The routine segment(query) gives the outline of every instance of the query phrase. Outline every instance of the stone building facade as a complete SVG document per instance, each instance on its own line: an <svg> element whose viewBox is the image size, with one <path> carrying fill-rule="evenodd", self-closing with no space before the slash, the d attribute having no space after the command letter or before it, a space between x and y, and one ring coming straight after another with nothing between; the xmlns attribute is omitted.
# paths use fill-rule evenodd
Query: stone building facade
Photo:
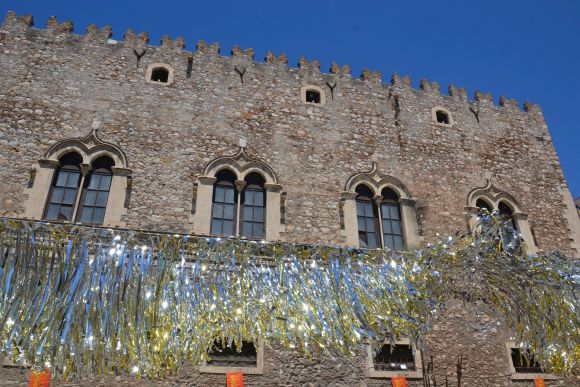
<svg viewBox="0 0 580 387"><path fill-rule="evenodd" d="M363 234L358 220L362 185L369 191L369 204L383 214L388 205L397 207L401 241L406 248L415 248L441 235L463 232L472 227L478 206L484 203L491 209L508 208L531 253L561 249L567 256L580 257L580 222L540 108L526 102L521 111L516 101L500 97L497 105L489 94L478 93L470 100L464 89L450 86L448 95L442 95L438 83L421 80L419 89L414 88L409 78L395 75L385 84L378 72L363 71L359 78L353 77L348 66L331 65L329 73L322 73L318 62L301 59L297 68L289 67L285 56L268 53L264 62L256 62L251 49L232 48L230 57L220 55L220 46L199 41L194 51L186 51L183 39L163 38L160 46L149 45L147 33L126 32L123 41L111 40L111 28L90 26L84 35L72 34L73 24L50 18L43 29L33 27L33 17L8 13L0 29L0 197L0 216L39 219L47 218L56 176L70 152L78 156L77 165L83 179L98 174L97 160L107 159L110 184L100 224L104 226L209 235L212 231L214 192L220 173L227 169L237 192L245 192L252 176L259 175L264 196L263 239L360 247ZM463 355L463 383L467 386L529 386L534 382L513 373L506 346L510 334L484 310L455 303L435 322L423 357L434 356L437 372L454 380L457 356ZM345 386L388 385L388 376L372 377L373 366L364 348L356 359L305 359L291 350L265 347L259 371L245 376L247 386L341 385ZM140 381L152 385L225 385L225 376L190 367L166 381ZM25 385L25 379L16 368L0 370L0 385ZM78 222L86 210L76 191L69 218ZM387 245L387 233L383 222L377 222L377 245ZM138 381L112 378L80 384L134 384ZM235 222L233 234L243 235L243 222ZM550 381L546 384L574 385L574 381ZM411 386L423 385L420 379L408 379Z"/></svg>

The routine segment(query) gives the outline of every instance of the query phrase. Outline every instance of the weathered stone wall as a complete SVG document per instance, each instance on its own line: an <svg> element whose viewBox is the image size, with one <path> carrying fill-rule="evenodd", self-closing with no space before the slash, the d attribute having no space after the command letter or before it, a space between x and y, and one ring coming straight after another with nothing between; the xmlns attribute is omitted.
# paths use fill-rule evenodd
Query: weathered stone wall
<svg viewBox="0 0 580 387"><path fill-rule="evenodd" d="M298 68L287 67L285 58L268 54L265 63L254 62L250 51L232 50L232 57L220 56L218 46L199 43L196 52L183 51L183 40L164 39L160 47L147 45L147 36L127 31L124 42L109 41L110 29L90 27L85 35L72 35L72 24L50 20L45 30L31 27L31 18L8 14L0 31L0 215L22 217L31 172L51 145L63 139L86 136L95 127L102 138L117 145L128 155L133 181L128 208L123 220L128 227L190 233L193 227L192 206L194 183L210 160L237 152L240 139L247 140L247 154L272 166L286 195L286 229L282 240L331 244L345 244L339 221L340 194L349 175L369 170L374 160L381 173L399 178L418 202L422 240L432 240L436 233L448 234L466 230L465 209L468 192L489 180L515 197L528 215L540 250L558 249L575 256L564 194L569 193L546 125L538 106L527 104L522 112L514 102L503 100L496 106L488 95L477 93L471 101L462 89L450 87L450 95L442 95L436 83L422 82L420 90L412 87L409 79L394 75L389 85L381 82L380 74L363 71L360 79L351 77L348 67L332 66L330 74L320 73L318 62L301 61ZM464 386L518 386L510 381L504 344L508 336L495 322L476 314L472 307L456 307L435 324L434 334L427 341L426 357L433 354L441 373L452 373L458 353L465 355ZM246 376L248 386L340 385L386 385L386 380L369 380L363 355L356 359L328 359L313 363L285 350L268 350L265 355L264 376ZM198 375L186 368L176 378L150 384L224 385L224 376ZM168 63L174 70L174 82L169 86L147 83L143 75L149 63ZM325 90L326 104L320 107L301 102L300 89L309 83ZM439 105L451 111L455 125L446 128L431 122L431 108ZM0 384L9 385L24 380L15 369L0 370ZM102 380L101 385L132 384L131 380ZM191 78L187 76L188 59L192 59ZM139 62L135 54L145 52Z"/></svg>

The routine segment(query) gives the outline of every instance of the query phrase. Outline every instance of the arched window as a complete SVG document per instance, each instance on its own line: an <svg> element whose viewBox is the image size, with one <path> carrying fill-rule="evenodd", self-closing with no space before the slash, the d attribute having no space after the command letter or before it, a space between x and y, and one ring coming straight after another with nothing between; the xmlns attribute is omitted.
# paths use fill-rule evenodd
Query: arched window
<svg viewBox="0 0 580 387"><path fill-rule="evenodd" d="M514 220L513 216L513 212L509 205L508 205L502 201L500 201L498 205L498 211L499 209L500 216L507 220L509 220L510 224L513 228L513 229L517 231L517 227Z"/></svg>
<svg viewBox="0 0 580 387"><path fill-rule="evenodd" d="M250 173L245 179L246 185L241 197L242 213L242 220L240 234L244 237L255 239L262 239L265 235L265 217L266 197L264 189L264 185L265 181L263 177L256 173Z"/></svg>
<svg viewBox="0 0 580 387"><path fill-rule="evenodd" d="M82 163L82 159L80 155L76 153L67 153L59 159L60 166L56 173L52 184L48 202L45 210L44 219L49 220L70 221L74 215L74 210L79 186L81 178L80 164Z"/></svg>
<svg viewBox="0 0 580 387"><path fill-rule="evenodd" d="M81 198L79 211L77 217L77 221L84 223L99 225L103 224L112 180L112 168L115 162L109 157L105 156L101 156L92 163L92 169L90 174L84 178L84 184Z"/></svg>
<svg viewBox="0 0 580 387"><path fill-rule="evenodd" d="M282 220L284 215L283 211L282 186L278 184L276 175L271 167L258 159L250 158L245 152L245 147L240 147L239 152L232 156L218 157L205 166L203 175L198 177L194 204L193 229L194 233L205 235L209 234L217 236L224 235L263 240L276 240L280 238L280 233L286 230Z"/></svg>
<svg viewBox="0 0 580 387"><path fill-rule="evenodd" d="M381 213L382 227L384 247L388 248L395 251L400 251L404 249L404 242L399 204L398 203L399 197L396 192L389 188L384 188L381 193L382 197L383 197L381 205Z"/></svg>
<svg viewBox="0 0 580 387"><path fill-rule="evenodd" d="M365 248L378 248L381 246L379 238L378 225L378 215L373 200L373 192L368 187L361 183L355 190L357 194L356 201L356 206L358 226L358 231L360 247Z"/></svg>
<svg viewBox="0 0 580 387"><path fill-rule="evenodd" d="M223 170L216 174L217 181L214 186L213 198L211 228L211 234L218 235L234 236L236 232L235 222L237 215L237 194L235 186L236 177L231 171Z"/></svg>
<svg viewBox="0 0 580 387"><path fill-rule="evenodd" d="M484 209L488 211L490 214L492 211L492 206L484 200L480 198L476 200L476 207L480 209Z"/></svg>

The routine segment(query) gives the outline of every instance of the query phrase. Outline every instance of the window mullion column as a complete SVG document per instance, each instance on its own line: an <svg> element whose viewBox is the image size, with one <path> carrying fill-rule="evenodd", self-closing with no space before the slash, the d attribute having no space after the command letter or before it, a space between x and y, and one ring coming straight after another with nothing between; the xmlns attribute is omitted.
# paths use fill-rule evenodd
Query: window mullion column
<svg viewBox="0 0 580 387"><path fill-rule="evenodd" d="M238 194L237 196L236 207L235 231L235 236L239 236L240 235L241 227L240 228L241 220L240 216L241 214L241 199L243 191L247 183L243 180L236 180L235 183L235 187Z"/></svg>
<svg viewBox="0 0 580 387"><path fill-rule="evenodd" d="M380 235L378 240L381 247L381 248L385 248L383 230L382 213L381 208L383 197L384 196L378 195L374 195L373 198L374 205L376 205L378 218L379 227L378 228L379 235Z"/></svg>
<svg viewBox="0 0 580 387"><path fill-rule="evenodd" d="M81 205L80 201L82 197L83 187L84 187L85 177L89 175L90 171L92 170L92 166L90 164L86 164L82 163L84 164L80 164L81 178L78 190L77 191L75 199L73 206L73 212L71 218L71 222L76 222L77 217L79 209Z"/></svg>

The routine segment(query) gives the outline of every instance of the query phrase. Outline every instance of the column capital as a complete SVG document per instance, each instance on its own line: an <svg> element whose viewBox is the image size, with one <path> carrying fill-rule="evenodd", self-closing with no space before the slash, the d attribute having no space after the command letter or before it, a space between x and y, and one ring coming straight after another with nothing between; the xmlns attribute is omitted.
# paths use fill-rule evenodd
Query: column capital
<svg viewBox="0 0 580 387"><path fill-rule="evenodd" d="M114 166L110 168L113 174L114 175L123 176L127 176L131 175L132 171L131 169L122 167L117 167Z"/></svg>
<svg viewBox="0 0 580 387"><path fill-rule="evenodd" d="M414 207L416 204L416 200L415 200L411 198L401 198L403 197L399 198L399 202L401 205Z"/></svg>
<svg viewBox="0 0 580 387"><path fill-rule="evenodd" d="M41 159L39 160L38 161L39 165L44 168L56 168L60 166L60 162L58 160L46 159Z"/></svg>
<svg viewBox="0 0 580 387"><path fill-rule="evenodd" d="M355 192L342 192L341 195L341 199L344 200L355 200L358 194Z"/></svg>
<svg viewBox="0 0 580 387"><path fill-rule="evenodd" d="M247 183L243 180L236 180L235 183L236 190L241 191L243 190Z"/></svg>
<svg viewBox="0 0 580 387"><path fill-rule="evenodd" d="M282 186L278 184L270 183L265 183L264 185L264 189L269 192L279 192L282 190Z"/></svg>
<svg viewBox="0 0 580 387"><path fill-rule="evenodd" d="M92 166L89 164L81 163L80 166L80 170L82 175L84 176L88 175L91 170L92 170Z"/></svg>
<svg viewBox="0 0 580 387"><path fill-rule="evenodd" d="M382 204L383 196L381 195L374 195L372 199L373 199L374 203L378 206L380 206Z"/></svg>

